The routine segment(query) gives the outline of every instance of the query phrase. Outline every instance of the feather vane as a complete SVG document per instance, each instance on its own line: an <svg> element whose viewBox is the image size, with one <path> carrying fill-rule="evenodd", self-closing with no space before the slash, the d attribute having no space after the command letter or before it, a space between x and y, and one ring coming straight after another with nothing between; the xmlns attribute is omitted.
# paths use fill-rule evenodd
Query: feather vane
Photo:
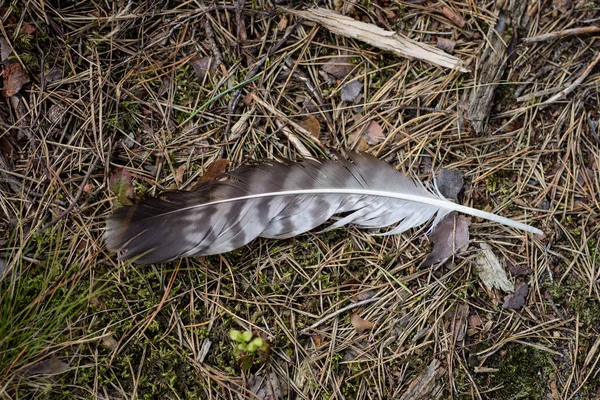
<svg viewBox="0 0 600 400"><path fill-rule="evenodd" d="M135 262L144 264L168 261L182 257L219 254L242 247L257 237L272 238L289 238L316 228L338 214L343 215L325 230L334 229L351 223L361 228L374 229L397 225L383 234L397 234L425 223L433 218L432 228L450 212L455 211L486 219L540 235L542 231L529 225L490 213L457 204L445 199L442 195L428 190L419 182L405 176L386 163L364 153L348 153L348 159L335 160L305 160L298 162L268 162L251 166L244 166L224 175L225 179L202 182L194 192L167 192L160 198L145 199L140 204L118 208L108 219L105 238L109 251L122 252L120 259L135 258Z"/></svg>

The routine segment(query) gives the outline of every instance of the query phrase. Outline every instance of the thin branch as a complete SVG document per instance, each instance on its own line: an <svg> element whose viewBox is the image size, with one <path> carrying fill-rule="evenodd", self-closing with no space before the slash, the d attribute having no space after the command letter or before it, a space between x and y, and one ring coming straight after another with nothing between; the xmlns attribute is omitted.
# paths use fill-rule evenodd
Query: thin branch
<svg viewBox="0 0 600 400"><path fill-rule="evenodd" d="M521 41L526 44L530 44L539 42L561 38L571 36L600 32L600 26L588 26L590 27L585 27L569 29L548 33L526 38Z"/></svg>

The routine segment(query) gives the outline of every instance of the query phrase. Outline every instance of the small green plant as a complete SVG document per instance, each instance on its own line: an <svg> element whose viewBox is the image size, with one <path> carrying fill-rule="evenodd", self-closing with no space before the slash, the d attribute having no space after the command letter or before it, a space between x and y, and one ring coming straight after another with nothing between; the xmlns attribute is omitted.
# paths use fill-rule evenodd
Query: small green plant
<svg viewBox="0 0 600 400"><path fill-rule="evenodd" d="M256 363L263 363L267 361L268 351L268 345L266 341L259 336L255 336L251 331L246 331L242 332L238 330L232 329L230 332L230 338L236 343L234 349L238 356L238 360L240 365L243 370L248 370Z"/></svg>

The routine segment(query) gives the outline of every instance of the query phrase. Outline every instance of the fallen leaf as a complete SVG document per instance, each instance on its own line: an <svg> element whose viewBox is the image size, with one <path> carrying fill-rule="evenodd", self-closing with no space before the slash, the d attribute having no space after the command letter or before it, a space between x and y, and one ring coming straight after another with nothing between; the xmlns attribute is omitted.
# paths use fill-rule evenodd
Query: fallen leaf
<svg viewBox="0 0 600 400"><path fill-rule="evenodd" d="M20 32L23 34L30 35L32 36L36 34L37 30L36 27L30 24L26 23L24 23L21 28Z"/></svg>
<svg viewBox="0 0 600 400"><path fill-rule="evenodd" d="M354 302L363 301L363 300L367 300L374 297L377 293L377 290L373 289L369 289L358 293L352 296L351 300Z"/></svg>
<svg viewBox="0 0 600 400"><path fill-rule="evenodd" d="M48 83L56 81L63 79L64 74L62 69L58 67L52 67L47 73L45 77L47 83Z"/></svg>
<svg viewBox="0 0 600 400"><path fill-rule="evenodd" d="M527 267L527 265L523 264L513 265L512 263L508 265L508 267L509 271L514 275L518 276L522 276L531 274L532 270L531 268Z"/></svg>
<svg viewBox="0 0 600 400"><path fill-rule="evenodd" d="M362 133L357 130L356 130L348 136L349 142L352 144L351 148L354 150L360 151L364 151L368 150L369 146Z"/></svg>
<svg viewBox="0 0 600 400"><path fill-rule="evenodd" d="M36 363L24 369L21 374L23 376L51 375L58 374L65 372L71 367L66 363L60 360L57 356L53 354L50 357Z"/></svg>
<svg viewBox="0 0 600 400"><path fill-rule="evenodd" d="M457 253L468 245L469 241L468 219L464 216L452 212L444 217L436 226L430 236L434 245L432 250L423 263L423 266L427 267L439 263L443 263L448 260L451 256Z"/></svg>
<svg viewBox="0 0 600 400"><path fill-rule="evenodd" d="M12 63L7 66L4 70L3 75L4 86L3 91L5 96L9 97L13 96L21 90L22 86L30 81L30 80L26 72L19 63Z"/></svg>
<svg viewBox="0 0 600 400"><path fill-rule="evenodd" d="M514 285L509 281L507 276L496 256L492 251L490 246L486 243L480 243L481 252L475 260L477 273L488 290L492 290L497 288L505 292L510 292L514 291Z"/></svg>
<svg viewBox="0 0 600 400"><path fill-rule="evenodd" d="M0 36L0 62L3 62L9 58L12 52L12 50L8 43L4 38Z"/></svg>
<svg viewBox="0 0 600 400"><path fill-rule="evenodd" d="M94 190L94 185L90 183L86 183L88 184L85 184L83 190L84 192L89 194L93 192Z"/></svg>
<svg viewBox="0 0 600 400"><path fill-rule="evenodd" d="M347 102L351 102L355 101L362 92L363 88L363 84L360 82L355 80L346 84L342 87L341 94L341 99Z"/></svg>
<svg viewBox="0 0 600 400"><path fill-rule="evenodd" d="M362 134L366 142L370 145L375 145L380 143L385 140L385 135L383 134L383 130L380 124L374 120L371 120Z"/></svg>
<svg viewBox="0 0 600 400"><path fill-rule="evenodd" d="M372 329L374 327L374 323L371 322L367 320L361 318L358 314L354 313L353 313L350 318L352 326L354 327L358 334L362 334L364 331Z"/></svg>
<svg viewBox="0 0 600 400"><path fill-rule="evenodd" d="M313 115L309 115L304 118L300 119L298 122L298 124L308 131L315 137L319 137L321 132L321 126L317 118Z"/></svg>
<svg viewBox="0 0 600 400"><path fill-rule="evenodd" d="M355 65L351 64L349 57L340 57L329 60L320 68L325 72L331 75L337 79L343 79L355 69Z"/></svg>
<svg viewBox="0 0 600 400"><path fill-rule="evenodd" d="M437 37L437 40L436 47L450 54L454 53L454 49L456 44L457 43L453 40L441 37Z"/></svg>
<svg viewBox="0 0 600 400"><path fill-rule="evenodd" d="M133 204L132 203L131 199L134 199L135 193L133 186L133 178L130 172L126 169L120 168L115 171L109 178L109 186L111 191L117 196L117 200L120 204L127 205Z"/></svg>
<svg viewBox="0 0 600 400"><path fill-rule="evenodd" d="M283 31L287 28L288 24L288 20L287 16L283 15L280 20L277 26L278 31Z"/></svg>
<svg viewBox="0 0 600 400"><path fill-rule="evenodd" d="M466 23L463 17L457 13L453 10L446 6L445 5L442 9L442 14L449 19L455 24L461 28L463 28Z"/></svg>
<svg viewBox="0 0 600 400"><path fill-rule="evenodd" d="M469 317L468 321L468 325L471 327L479 327L483 325L483 322L480 316L476 314L471 314Z"/></svg>
<svg viewBox="0 0 600 400"><path fill-rule="evenodd" d="M108 335L110 336L103 337L100 343L101 347L107 350L114 350L118 345L118 341L112 335Z"/></svg>
<svg viewBox="0 0 600 400"><path fill-rule="evenodd" d="M464 182L463 174L458 170L445 169L441 169L438 176L436 180L436 184L438 189L443 196L457 202L459 194L463 188Z"/></svg>
<svg viewBox="0 0 600 400"><path fill-rule="evenodd" d="M515 310L521 308L526 302L527 294L528 296L529 287L527 283L523 283L517 287L514 292L504 297L503 309L511 309Z"/></svg>
<svg viewBox="0 0 600 400"><path fill-rule="evenodd" d="M195 75L197 79L201 82L203 82L207 76L210 77L214 76L217 70L216 61L211 57L193 57L190 61L194 70Z"/></svg>
<svg viewBox="0 0 600 400"><path fill-rule="evenodd" d="M204 174L200 177L199 181L205 181L212 180L224 173L227 169L230 163L230 161L226 159L218 158L209 166Z"/></svg>
<svg viewBox="0 0 600 400"><path fill-rule="evenodd" d="M323 337L317 334L312 336L313 341L316 347L320 347L323 343Z"/></svg>

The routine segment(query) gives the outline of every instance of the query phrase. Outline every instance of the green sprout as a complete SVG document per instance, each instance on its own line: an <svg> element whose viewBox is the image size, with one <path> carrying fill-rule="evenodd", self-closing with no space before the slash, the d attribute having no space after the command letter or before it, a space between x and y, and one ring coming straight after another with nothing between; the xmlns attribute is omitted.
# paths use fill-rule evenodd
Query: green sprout
<svg viewBox="0 0 600 400"><path fill-rule="evenodd" d="M259 336L255 336L251 331L246 331L242 332L238 330L232 329L229 334L231 339L236 343L234 348L237 353L241 367L245 370L249 370L256 362L261 363L265 363L268 353L268 345L266 341Z"/></svg>

